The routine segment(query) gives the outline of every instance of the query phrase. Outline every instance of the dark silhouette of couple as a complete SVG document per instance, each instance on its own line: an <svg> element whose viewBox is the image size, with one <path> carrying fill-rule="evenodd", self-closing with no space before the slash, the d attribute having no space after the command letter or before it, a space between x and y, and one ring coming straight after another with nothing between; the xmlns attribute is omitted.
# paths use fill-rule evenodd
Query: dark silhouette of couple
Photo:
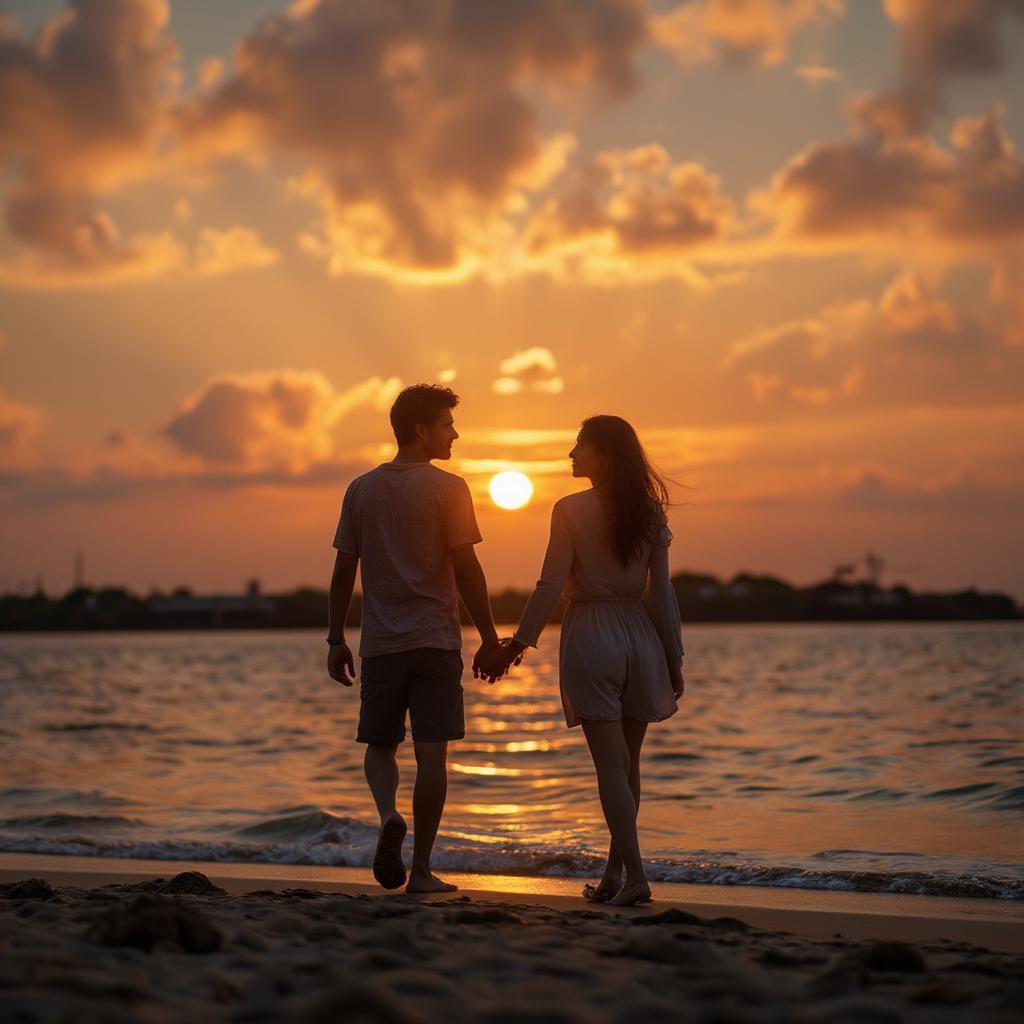
<svg viewBox="0 0 1024 1024"><path fill-rule="evenodd" d="M640 798L640 757L647 725L674 715L684 686L680 614L669 576L666 484L650 465L633 428L618 416L594 416L584 421L569 457L573 476L590 479L592 488L562 498L553 505L550 537L539 580L513 636L499 639L492 617L485 576L474 549L481 539L467 482L431 464L450 459L457 434L452 414L460 399L448 388L420 383L401 391L389 414L399 450L394 459L353 480L346 491L333 544L337 551L330 589L328 672L336 681L350 687L356 676L354 656L343 631L360 562L363 600L360 645L360 706L357 740L366 744L364 771L381 819L373 866L374 878L389 890L407 883L401 848L408 828L396 805L399 776L396 754L410 720L417 769L413 795L414 845L406 892L425 893L455 890L431 871L431 855L447 795L447 743L464 737L462 634L458 608L460 595L480 636L472 674L494 684L536 643L562 593L568 598L560 635L559 683L567 726L582 725L595 768L600 801L611 838L603 878L583 888L586 898L615 905L634 905L650 901L635 824Z"/></svg>

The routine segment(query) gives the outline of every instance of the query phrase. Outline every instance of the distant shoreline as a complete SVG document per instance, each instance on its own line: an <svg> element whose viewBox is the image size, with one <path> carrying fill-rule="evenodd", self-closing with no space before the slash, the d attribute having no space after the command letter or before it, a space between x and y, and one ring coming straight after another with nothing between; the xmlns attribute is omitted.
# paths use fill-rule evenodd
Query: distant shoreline
<svg viewBox="0 0 1024 1024"><path fill-rule="evenodd" d="M684 623L1011 621L1024 620L1024 609L1012 596L998 592L982 592L973 587L951 592L914 592L902 583L885 588L870 580L851 581L835 578L801 588L775 576L740 573L725 582L711 575L682 572L671 578ZM122 587L76 587L60 598L45 593L0 595L0 631L54 631L325 628L328 620L328 591L307 586L276 594L263 594L258 580L251 580L244 594L197 595L186 586L141 597ZM518 622L530 592L507 589L490 596L495 623L506 626ZM361 617L361 594L356 593L345 625L357 628ZM555 608L551 622L560 622L565 601ZM465 610L461 609L463 625L472 624Z"/></svg>
<svg viewBox="0 0 1024 1024"><path fill-rule="evenodd" d="M930 624L952 626L969 625L973 623L1024 623L1024 613L1013 616L997 616L969 618L764 618L692 618L683 622L684 629L688 626L921 626ZM24 635L68 633L247 633L286 632L290 630L317 630L326 628L321 622L308 625L277 624L271 625L256 623L248 625L234 624L224 626L202 625L90 626L47 626L12 629L0 624L0 635ZM518 618L505 622L496 617L495 626L502 627L518 625ZM346 629L358 631L359 623L347 623ZM463 626L468 628L473 625L464 621ZM559 626L553 619L551 625Z"/></svg>

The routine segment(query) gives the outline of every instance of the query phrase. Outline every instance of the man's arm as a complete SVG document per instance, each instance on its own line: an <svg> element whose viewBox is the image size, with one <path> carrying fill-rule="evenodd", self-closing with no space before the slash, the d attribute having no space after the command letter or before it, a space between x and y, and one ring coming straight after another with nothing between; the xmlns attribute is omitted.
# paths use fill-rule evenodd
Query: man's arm
<svg viewBox="0 0 1024 1024"><path fill-rule="evenodd" d="M460 595L481 638L481 651L494 651L498 646L498 638L492 615L484 572L478 560L472 542L453 546L451 550L456 584Z"/></svg>
<svg viewBox="0 0 1024 1024"><path fill-rule="evenodd" d="M356 674L353 655L345 639L344 629L352 598L359 559L357 555L338 549L336 557L329 590L328 609L329 624L327 640L330 646L328 656L328 670L331 677L347 686L351 686ZM352 675L350 681L345 671Z"/></svg>

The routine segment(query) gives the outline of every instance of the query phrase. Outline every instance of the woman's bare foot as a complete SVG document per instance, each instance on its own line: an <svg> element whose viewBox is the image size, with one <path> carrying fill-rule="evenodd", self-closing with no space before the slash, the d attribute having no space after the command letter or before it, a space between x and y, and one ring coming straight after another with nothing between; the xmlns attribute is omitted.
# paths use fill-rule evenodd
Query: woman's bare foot
<svg viewBox="0 0 1024 1024"><path fill-rule="evenodd" d="M621 875L621 869L611 872L607 868L599 883L595 885L589 883L583 886L583 894L585 899L596 902L606 902L616 895L621 887L622 880Z"/></svg>
<svg viewBox="0 0 1024 1024"><path fill-rule="evenodd" d="M419 894L457 891L457 885L445 882L430 872L423 874L414 871L410 876L406 889L406 893L413 894Z"/></svg>
<svg viewBox="0 0 1024 1024"><path fill-rule="evenodd" d="M608 906L638 906L651 902L652 896L648 883L644 880L632 883L628 882L622 886L616 895L607 901Z"/></svg>

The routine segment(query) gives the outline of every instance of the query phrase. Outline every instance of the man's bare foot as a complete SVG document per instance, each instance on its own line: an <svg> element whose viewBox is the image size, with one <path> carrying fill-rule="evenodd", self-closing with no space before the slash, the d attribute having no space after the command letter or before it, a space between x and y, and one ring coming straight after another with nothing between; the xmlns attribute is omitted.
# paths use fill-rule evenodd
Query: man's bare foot
<svg viewBox="0 0 1024 1024"><path fill-rule="evenodd" d="M394 812L382 823L372 865L373 874L378 883L388 890L401 887L406 882L406 872L401 855L402 845L407 832L407 824L400 814Z"/></svg>
<svg viewBox="0 0 1024 1024"><path fill-rule="evenodd" d="M607 901L608 906L639 906L651 902L652 896L650 888L646 880L624 884L615 896Z"/></svg>
<svg viewBox="0 0 1024 1024"><path fill-rule="evenodd" d="M421 874L414 872L410 877L406 892L410 894L420 894L457 891L457 885L445 882L432 873Z"/></svg>

